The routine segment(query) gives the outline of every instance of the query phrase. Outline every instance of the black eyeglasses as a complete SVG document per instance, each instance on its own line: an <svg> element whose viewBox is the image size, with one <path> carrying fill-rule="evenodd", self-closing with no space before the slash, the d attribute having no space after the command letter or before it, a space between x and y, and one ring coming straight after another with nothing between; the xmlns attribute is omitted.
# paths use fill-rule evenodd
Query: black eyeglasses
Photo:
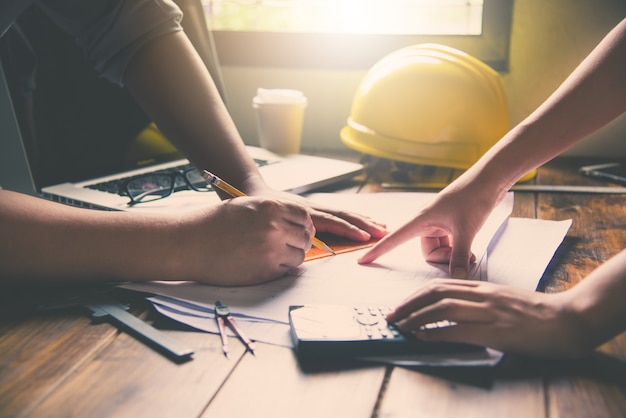
<svg viewBox="0 0 626 418"><path fill-rule="evenodd" d="M130 198L129 205L148 202L165 198L169 196L176 191L190 189L199 192L208 192L213 190L195 168L191 168L183 170L175 170L148 174L135 177L128 180L122 184L121 191Z"/></svg>

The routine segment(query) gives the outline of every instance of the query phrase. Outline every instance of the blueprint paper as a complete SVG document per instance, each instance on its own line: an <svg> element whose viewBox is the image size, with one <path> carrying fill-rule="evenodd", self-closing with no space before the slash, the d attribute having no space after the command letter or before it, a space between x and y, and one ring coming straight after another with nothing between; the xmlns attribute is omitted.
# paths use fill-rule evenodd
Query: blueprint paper
<svg viewBox="0 0 626 418"><path fill-rule="evenodd" d="M200 330L217 333L213 309L216 299L228 305L246 334L255 340L289 347L288 305L315 304L373 304L379 306L395 306L432 278L449 277L446 266L427 263L422 259L419 238L408 242L368 266L359 265L356 261L366 249L307 262L288 276L261 285L242 287L217 287L188 282L166 283L157 282L127 284L124 288L148 293L155 309L166 316ZM511 286L534 290L550 260L566 234L571 221L545 221L533 219L507 219L512 209L513 197L511 192L494 212L477 237L472 248L484 270L486 264L489 280ZM351 195L341 194L317 194L309 197L318 202L369 215L374 219L386 222L391 231L411 219L420 207L435 196L430 193L376 193ZM449 356L445 359L423 358L401 360L421 364L444 365L494 364L500 359L490 351L484 359L454 359ZM477 279L481 270L475 267L473 273ZM490 243L489 256L485 257Z"/></svg>

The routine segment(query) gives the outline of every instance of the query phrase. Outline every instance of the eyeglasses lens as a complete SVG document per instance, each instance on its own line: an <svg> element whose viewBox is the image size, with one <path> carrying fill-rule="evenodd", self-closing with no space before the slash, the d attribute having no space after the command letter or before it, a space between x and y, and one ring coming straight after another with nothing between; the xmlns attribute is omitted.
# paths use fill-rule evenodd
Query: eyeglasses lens
<svg viewBox="0 0 626 418"><path fill-rule="evenodd" d="M129 181L127 185L127 190L130 198L136 202L146 202L163 198L168 196L172 191L172 177L165 174L151 174L153 175L143 176Z"/></svg>
<svg viewBox="0 0 626 418"><path fill-rule="evenodd" d="M212 191L212 188L196 169L185 171L185 176L190 185L194 190L202 192L208 191Z"/></svg>

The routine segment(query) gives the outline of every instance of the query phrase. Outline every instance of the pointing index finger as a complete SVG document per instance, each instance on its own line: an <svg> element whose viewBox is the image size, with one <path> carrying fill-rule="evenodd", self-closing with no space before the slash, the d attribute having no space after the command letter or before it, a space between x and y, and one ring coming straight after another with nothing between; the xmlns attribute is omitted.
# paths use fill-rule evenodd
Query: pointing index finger
<svg viewBox="0 0 626 418"><path fill-rule="evenodd" d="M359 264L368 264L405 242L417 236L423 232L424 228L420 219L416 218L401 227L397 230L384 237L362 256L358 260Z"/></svg>

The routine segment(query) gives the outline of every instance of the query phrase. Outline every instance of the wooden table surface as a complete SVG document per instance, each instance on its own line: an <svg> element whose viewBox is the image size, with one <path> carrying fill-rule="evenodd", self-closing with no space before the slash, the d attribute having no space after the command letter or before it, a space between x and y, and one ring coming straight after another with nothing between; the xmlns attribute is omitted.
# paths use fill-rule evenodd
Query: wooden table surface
<svg viewBox="0 0 626 418"><path fill-rule="evenodd" d="M223 356L219 336L185 329L160 317L139 301L132 300L132 312L195 349L193 361L176 364L107 323L94 325L81 309L74 308L43 314L36 309L37 305L61 295L82 290L77 286L41 290L0 288L0 417L306 417L339 417L344 418L424 416L433 417L626 417L626 333L612 340L588 357L575 360L543 360L507 355L499 366L492 368L444 369L410 369L379 366L307 372L300 369L291 349L257 343L256 356L248 354L236 339L232 338L230 359ZM540 289L549 292L561 291L577 283L603 262L626 246L626 195L559 193L516 193L513 216L557 220L573 218L573 225L540 283ZM536 181L541 184L607 185L579 176L574 169L585 161L560 158L541 168ZM360 193L382 191L376 184L370 184L358 189ZM340 191L355 192L358 186L350 184Z"/></svg>

